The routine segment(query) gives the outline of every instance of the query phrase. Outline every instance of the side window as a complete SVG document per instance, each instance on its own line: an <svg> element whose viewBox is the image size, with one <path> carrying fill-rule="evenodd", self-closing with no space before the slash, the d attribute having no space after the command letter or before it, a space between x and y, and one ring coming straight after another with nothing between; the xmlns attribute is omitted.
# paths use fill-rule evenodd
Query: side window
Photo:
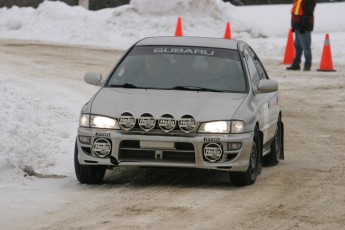
<svg viewBox="0 0 345 230"><path fill-rule="evenodd" d="M247 64L252 81L255 87L256 86L257 86L260 80L259 73L258 74L258 69L256 68L256 64L254 60L247 49L244 49L244 54Z"/></svg>
<svg viewBox="0 0 345 230"><path fill-rule="evenodd" d="M265 71L260 61L256 61L256 65L258 70L260 79L267 79L267 76Z"/></svg>
<svg viewBox="0 0 345 230"><path fill-rule="evenodd" d="M252 49L248 48L248 50L251 56L252 57L258 71L258 72L260 79L266 79L268 78L263 66L262 65L260 61L257 56Z"/></svg>

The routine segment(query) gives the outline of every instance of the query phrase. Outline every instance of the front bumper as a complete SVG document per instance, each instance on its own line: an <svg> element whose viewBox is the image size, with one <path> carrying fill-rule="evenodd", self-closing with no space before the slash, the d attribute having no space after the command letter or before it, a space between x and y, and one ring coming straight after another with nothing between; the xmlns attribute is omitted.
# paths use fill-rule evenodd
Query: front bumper
<svg viewBox="0 0 345 230"><path fill-rule="evenodd" d="M243 172L247 170L251 153L253 137L254 133L232 134L192 134L176 136L164 134L163 135L151 134L134 134L119 130L110 130L87 128L80 127L78 131L77 146L78 144L78 159L80 164L87 165L100 165L115 166L112 162L110 157L115 157L119 162L117 166L134 166L157 167L168 167L199 168L206 169ZM217 161L212 162L205 158L204 153L205 146L214 143L221 147L223 153ZM109 156L101 157L94 150L96 141L102 139L111 144ZM229 149L229 143L241 143L240 149ZM80 141L80 137L87 137L91 143L84 143Z"/></svg>

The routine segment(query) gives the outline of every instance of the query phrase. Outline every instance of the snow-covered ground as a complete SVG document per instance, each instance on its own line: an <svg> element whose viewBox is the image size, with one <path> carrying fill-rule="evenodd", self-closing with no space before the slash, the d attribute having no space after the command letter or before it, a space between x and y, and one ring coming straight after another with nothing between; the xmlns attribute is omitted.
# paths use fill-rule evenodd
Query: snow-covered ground
<svg viewBox="0 0 345 230"><path fill-rule="evenodd" d="M226 201L232 200L237 206L227 206L226 216L236 221L236 216L244 216L250 208L258 212L257 223L262 216L255 207L265 206L271 199L292 189L284 182L296 183L296 189L305 186L299 179L305 181L323 171L333 174L332 178L322 176L323 182L335 180L333 185L339 185L344 175L343 145L336 137L343 136L344 118L338 115L344 112L345 23L344 19L345 3L318 4L315 13L315 30L313 34L313 46L314 64L311 72L300 76L296 72L288 76L284 66L278 64L283 59L290 22L290 5L278 5L237 7L219 0L168 0L132 0L130 5L93 12L80 7L71 7L63 3L46 1L37 8L0 8L0 129L2 133L0 143L0 223L5 229L10 227L32 229L43 227L61 229L70 225L74 228L97 227L100 221L107 222L105 206L116 214L114 218L118 223L123 216L128 223L121 222L123 228L135 229L142 225L148 229L153 220L167 220L174 227L170 214L177 219L190 214L191 218L204 220L211 217L204 225L224 221L220 216L198 215L208 209L217 214L225 201L219 199L226 197ZM298 158L301 162L287 159L278 172L266 168L255 187L243 189L254 196L241 202L242 191L220 186L222 191L217 187L209 187L201 182L201 189L185 188L157 185L146 189L128 179L112 186L98 188L79 185L74 177L73 158L74 141L78 125L78 118L81 107L98 88L84 84L82 79L85 72L95 71L107 74L123 51L140 38L159 35L174 35L178 15L182 17L184 36L199 36L223 37L226 23L230 21L233 38L246 40L267 64L268 70L280 83L288 105L296 103L298 109L291 107L286 108L286 116L290 125L286 127L288 153ZM334 187L333 194L322 190L312 196L310 187L297 194L289 193L285 201L275 204L275 213L283 213L284 207L299 209L310 207L299 215L312 218L317 211L328 210L331 214L330 202L325 197L332 198L332 194L339 205L343 204L340 194L345 191ZM326 33L330 35L334 66L337 72L328 74L317 72ZM310 132L314 139L308 139L303 143L298 142L305 138L303 125L299 121L310 122L307 116L315 115L315 122L323 127L320 120L330 118L340 119L329 123L334 128L331 133L327 128ZM115 202L115 206L100 205L93 192L98 192L102 198ZM302 227L312 229L316 226L327 228L332 227L315 215L321 225L307 223ZM340 217L333 219L336 227L344 226L343 211L339 208ZM321 150L312 163L301 157ZM308 200L294 205L288 203L301 196ZM79 209L95 212L88 215L77 214ZM319 171L298 171L305 167L310 168L317 167ZM122 202L130 202L131 198L146 208ZM316 204L323 204L320 209L308 204L314 199ZM185 228L189 224L184 219L179 226ZM308 145L301 154L298 145ZM332 155L330 161L325 160L325 152ZM90 46L92 50L78 48L73 46ZM287 173L293 173L294 177L281 177ZM334 143L326 148L331 136ZM132 178L136 178L137 172L130 171ZM194 223L192 230L203 227ZM162 205L152 209L153 202ZM270 184L271 175L278 175ZM123 214L116 209L116 205L122 208ZM154 193L162 199L155 201ZM270 227L269 219L263 229ZM307 98L308 92L316 98ZM322 113L334 109L328 115ZM327 167L319 164L327 161ZM288 226L275 224L277 228ZM311 105L313 113L307 111ZM319 125L309 125L313 129ZM319 147L309 153L314 146ZM78 206L73 206L74 198ZM233 197L226 196L230 191ZM96 215L97 219L87 218ZM160 203L165 199L169 203ZM32 221L38 216L38 222ZM267 217L271 210L266 210ZM300 89L307 90L301 94ZM152 175L146 178L149 182ZM293 229L299 226L290 225ZM319 112L319 104L323 106ZM339 121L339 125L332 124Z"/></svg>

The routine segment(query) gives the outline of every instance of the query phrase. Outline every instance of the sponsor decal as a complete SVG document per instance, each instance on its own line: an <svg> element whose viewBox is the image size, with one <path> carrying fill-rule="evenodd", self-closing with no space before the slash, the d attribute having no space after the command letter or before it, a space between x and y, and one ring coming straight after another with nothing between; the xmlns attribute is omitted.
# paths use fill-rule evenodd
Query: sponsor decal
<svg viewBox="0 0 345 230"><path fill-rule="evenodd" d="M188 133L194 130L195 126L196 126L196 122L193 116L189 115L185 115L183 116L182 116L178 123L179 126L181 130L187 133Z"/></svg>
<svg viewBox="0 0 345 230"><path fill-rule="evenodd" d="M142 114L138 120L139 125L143 130L147 132L153 129L155 126L156 121L155 121L154 117L150 114L148 113L144 113L146 114Z"/></svg>
<svg viewBox="0 0 345 230"><path fill-rule="evenodd" d="M119 118L119 124L122 129L127 130L127 131L131 129L135 126L136 120L132 114L128 112L125 112L124 114L123 112Z"/></svg>
<svg viewBox="0 0 345 230"><path fill-rule="evenodd" d="M218 160L222 157L223 153L222 148L219 144L215 143L208 143L204 148L204 152L203 150L204 156L208 161L213 162L217 161Z"/></svg>
<svg viewBox="0 0 345 230"><path fill-rule="evenodd" d="M215 52L214 50L210 50L194 48L175 48L171 47L173 48L155 48L153 49L153 53L163 53L167 54L171 53L182 54L192 54L203 55L212 56L216 53Z"/></svg>
<svg viewBox="0 0 345 230"><path fill-rule="evenodd" d="M111 134L109 133L96 133L96 136L99 137L110 137Z"/></svg>
<svg viewBox="0 0 345 230"><path fill-rule="evenodd" d="M220 138L204 138L204 142L220 142Z"/></svg>
<svg viewBox="0 0 345 230"><path fill-rule="evenodd" d="M111 145L110 141L104 138L100 138L96 139L93 145L93 150L96 155L100 157L104 157L108 155L111 151Z"/></svg>
<svg viewBox="0 0 345 230"><path fill-rule="evenodd" d="M176 121L172 115L168 114L164 114L158 121L159 128L160 127L164 132L168 132L174 129L176 125L177 122Z"/></svg>

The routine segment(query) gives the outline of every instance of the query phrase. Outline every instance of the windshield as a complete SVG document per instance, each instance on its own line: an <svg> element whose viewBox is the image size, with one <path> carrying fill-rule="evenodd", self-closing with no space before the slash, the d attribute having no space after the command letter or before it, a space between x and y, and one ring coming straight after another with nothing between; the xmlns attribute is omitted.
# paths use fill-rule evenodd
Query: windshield
<svg viewBox="0 0 345 230"><path fill-rule="evenodd" d="M196 47L151 46L140 46L134 47L112 74L106 86L111 87L142 88L167 89L186 90L228 92L240 92L242 93L246 91L246 83L240 59L239 53L234 50L212 48Z"/></svg>

